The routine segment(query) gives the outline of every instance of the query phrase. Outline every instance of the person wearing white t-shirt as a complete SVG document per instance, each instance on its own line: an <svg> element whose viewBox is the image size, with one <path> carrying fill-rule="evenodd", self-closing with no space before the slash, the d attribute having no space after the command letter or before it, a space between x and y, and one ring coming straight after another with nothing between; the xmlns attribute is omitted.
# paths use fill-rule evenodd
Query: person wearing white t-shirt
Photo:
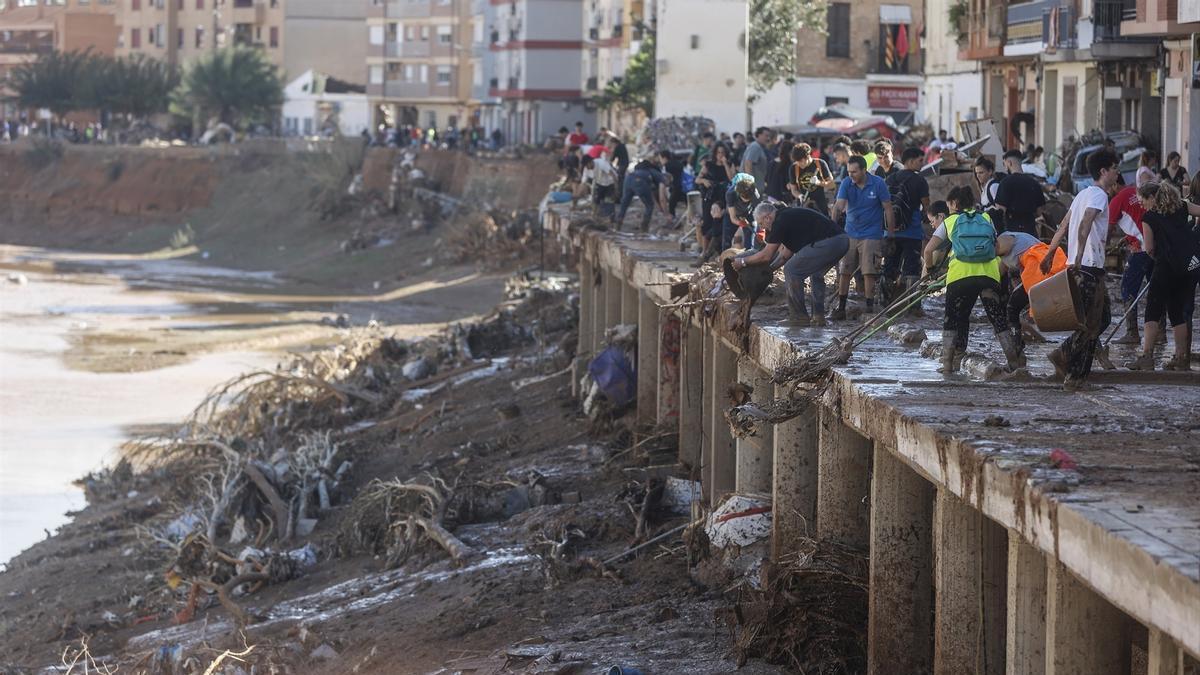
<svg viewBox="0 0 1200 675"><path fill-rule="evenodd" d="M1119 158L1109 149L1101 149L1088 156L1086 163L1094 183L1076 196L1058 228L1041 263L1042 273L1048 273L1053 263L1053 256L1063 237L1067 235L1068 274L1073 274L1079 289L1085 326L1071 334L1049 357L1057 372L1064 377L1064 391L1076 391L1083 385L1090 371L1100 335L1111 321L1111 311L1105 283L1105 249L1110 226L1108 216L1109 192L1117 183Z"/></svg>

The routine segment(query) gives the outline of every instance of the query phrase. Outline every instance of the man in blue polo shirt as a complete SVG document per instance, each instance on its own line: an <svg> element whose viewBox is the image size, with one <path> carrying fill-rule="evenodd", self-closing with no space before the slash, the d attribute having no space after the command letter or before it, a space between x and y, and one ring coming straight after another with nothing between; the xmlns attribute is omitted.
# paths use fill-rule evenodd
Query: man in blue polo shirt
<svg viewBox="0 0 1200 675"><path fill-rule="evenodd" d="M845 230L850 239L850 246L839 267L839 293L838 306L830 318L834 320L844 320L850 281L857 270L861 270L864 278L864 291L867 312L872 313L874 309L875 284L881 269L884 228L891 234L896 230L889 189L883 179L867 172L867 162L862 156L852 155L847 166L849 176L840 184L832 218L836 222L842 213L846 213Z"/></svg>

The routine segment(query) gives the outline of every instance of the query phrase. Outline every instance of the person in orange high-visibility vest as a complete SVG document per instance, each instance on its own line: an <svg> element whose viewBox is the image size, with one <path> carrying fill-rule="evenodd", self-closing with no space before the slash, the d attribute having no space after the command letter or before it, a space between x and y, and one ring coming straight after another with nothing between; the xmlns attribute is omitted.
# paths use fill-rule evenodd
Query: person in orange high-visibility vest
<svg viewBox="0 0 1200 675"><path fill-rule="evenodd" d="M1009 326L1016 337L1019 349L1023 354L1025 347L1019 315L1029 306L1028 289L1065 269L1067 263L1065 253L1060 249L1055 251L1050 272L1046 273L1041 270L1040 263L1049 250L1048 245L1032 235L1017 231L1001 233L997 238L996 248L1003 267L1020 275L1021 286L1010 294L1007 306L1007 314ZM1034 318L1030 309L1030 318Z"/></svg>

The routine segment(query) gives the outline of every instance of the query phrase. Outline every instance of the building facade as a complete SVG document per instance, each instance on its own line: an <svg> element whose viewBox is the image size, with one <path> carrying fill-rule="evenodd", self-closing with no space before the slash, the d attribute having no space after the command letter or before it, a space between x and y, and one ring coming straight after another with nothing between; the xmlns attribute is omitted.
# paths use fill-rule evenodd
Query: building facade
<svg viewBox="0 0 1200 675"><path fill-rule="evenodd" d="M269 61L282 69L284 65L284 0L117 0L118 55L146 54L183 68L198 56L229 46L261 47Z"/></svg>
<svg viewBox="0 0 1200 675"><path fill-rule="evenodd" d="M743 43L748 26L748 3L744 0L657 0L656 61L656 85L655 113L657 117L680 116L703 116L713 120L718 130L732 132L747 128L749 124L747 55Z"/></svg>
<svg viewBox="0 0 1200 675"><path fill-rule="evenodd" d="M291 80L313 69L339 80L365 85L368 73L365 65L367 54L367 0L285 0L283 32L283 64L286 79Z"/></svg>
<svg viewBox="0 0 1200 675"><path fill-rule="evenodd" d="M282 110L284 134L291 136L357 136L370 129L370 107L365 91L365 86L341 80L320 72L309 70L293 80L284 88L285 100Z"/></svg>
<svg viewBox="0 0 1200 675"><path fill-rule="evenodd" d="M983 110L983 75L978 61L959 56L966 43L961 37L966 35L968 16L956 17L950 12L955 3L950 0L926 0L924 27L924 81L918 119L931 125L935 132L944 129L954 138L959 138L959 122L981 118Z"/></svg>
<svg viewBox="0 0 1200 675"><path fill-rule="evenodd" d="M412 125L442 129L452 126L461 128L473 125L477 115L478 103L472 99L474 51L474 16L472 0L371 0L368 15L367 93L374 106L374 123L391 126Z"/></svg>
<svg viewBox="0 0 1200 675"><path fill-rule="evenodd" d="M583 122L586 130L596 128L597 115L596 106L583 92L583 0L516 0L511 2L491 1L494 6L494 21L488 31L489 48L494 54L494 69L488 83L490 95L498 100L493 119L486 126L500 129L507 143L542 144L561 127L571 128L577 122Z"/></svg>
<svg viewBox="0 0 1200 675"><path fill-rule="evenodd" d="M116 12L115 0L97 0L93 1L65 0L53 4L31 0L0 0L0 117L14 119L21 115L16 105L6 100L15 93L6 85L10 72L21 64L34 61L41 55L55 51L65 52L90 50L99 55L114 55L117 43Z"/></svg>
<svg viewBox="0 0 1200 675"><path fill-rule="evenodd" d="M797 46L796 80L791 84L778 84L754 103L753 126L806 123L818 108L837 103L844 103L879 114L892 115L899 124L912 124L921 101L923 63L919 32L923 9L922 0L904 3L868 0L857 2L834 1L827 4L826 35L814 30L801 30Z"/></svg>

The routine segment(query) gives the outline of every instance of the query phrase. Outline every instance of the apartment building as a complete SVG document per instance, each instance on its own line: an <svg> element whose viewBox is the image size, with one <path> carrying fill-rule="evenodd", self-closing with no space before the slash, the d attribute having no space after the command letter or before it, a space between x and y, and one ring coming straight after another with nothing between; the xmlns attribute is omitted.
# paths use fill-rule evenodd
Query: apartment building
<svg viewBox="0 0 1200 675"><path fill-rule="evenodd" d="M656 63L655 116L703 116L712 119L719 130L731 132L745 129L749 125L747 55L743 44L748 25L748 3L744 0L657 0Z"/></svg>
<svg viewBox="0 0 1200 675"><path fill-rule="evenodd" d="M7 100L14 92L6 86L9 73L20 64L36 60L40 55L55 51L91 50L100 55L112 55L116 49L117 33L115 18L115 0L0 0L0 117L15 118L20 114L15 104Z"/></svg>
<svg viewBox="0 0 1200 675"><path fill-rule="evenodd" d="M1152 144L1168 148L1182 140L1191 98L1185 90L1186 73L1191 67L1191 47L1187 38L1196 27L1179 20L1189 0L970 0L964 21L961 58L978 60L984 73L983 93L987 115L1002 123L996 126L1010 148L1035 143L1052 152L1066 140L1093 131L1137 130Z"/></svg>
<svg viewBox="0 0 1200 675"><path fill-rule="evenodd" d="M283 12L283 64L286 80L291 80L313 69L338 80L362 85L366 84L367 31L366 24L368 0L285 0Z"/></svg>
<svg viewBox="0 0 1200 675"><path fill-rule="evenodd" d="M473 100L475 48L474 7L472 0L371 0L368 12L367 94L374 107L374 124L413 125L443 129L449 126L462 128L475 125L478 114L478 103Z"/></svg>
<svg viewBox="0 0 1200 675"><path fill-rule="evenodd" d="M656 20L654 2L647 5L641 0L585 0L582 65L583 73L583 89L586 97L600 96L610 84L621 80L632 56L639 52L646 29L653 30ZM599 124L611 129L634 129L641 120L638 112L609 108L599 110Z"/></svg>
<svg viewBox="0 0 1200 675"><path fill-rule="evenodd" d="M791 84L779 84L756 101L752 108L754 126L807 122L819 107L842 102L878 114L892 115L900 125L912 123L921 101L923 62L920 40L920 22L924 9L922 0L902 3L867 0L855 2L835 1L827 3L826 33L801 29L797 47L796 80Z"/></svg>
<svg viewBox="0 0 1200 675"><path fill-rule="evenodd" d="M579 120L590 130L596 128L596 106L583 92L583 30L584 0L491 0L495 7L494 19L488 30L489 49L495 52L494 68L489 79L489 93L500 101L486 127L500 129L507 142L540 144L561 127L571 127Z"/></svg>
<svg viewBox="0 0 1200 675"><path fill-rule="evenodd" d="M251 46L261 48L271 62L282 68L284 64L284 0L118 0L117 21L120 31L117 51L118 55L142 53L182 67L198 56L228 46Z"/></svg>

